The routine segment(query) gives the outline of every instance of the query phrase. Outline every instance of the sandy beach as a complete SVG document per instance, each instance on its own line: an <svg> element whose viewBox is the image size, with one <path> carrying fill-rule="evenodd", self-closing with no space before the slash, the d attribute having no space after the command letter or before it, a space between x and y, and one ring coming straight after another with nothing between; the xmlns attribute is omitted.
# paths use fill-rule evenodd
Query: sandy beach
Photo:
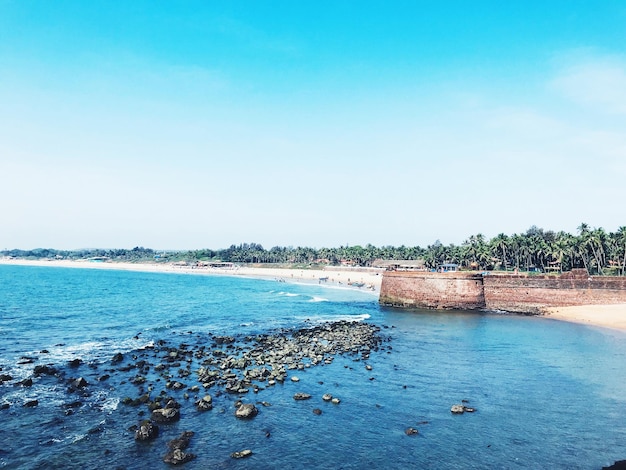
<svg viewBox="0 0 626 470"><path fill-rule="evenodd" d="M210 275L241 276L265 279L269 278L286 282L301 282L333 284L379 292L382 281L382 270L364 270L343 268L313 269L305 269L248 267L218 268L187 266L178 265L170 263L138 263L116 262L95 262L87 260L70 261L66 260L28 260L0 258L0 264L12 265L98 269L125 270L131 271L181 273L199 275Z"/></svg>
<svg viewBox="0 0 626 470"><path fill-rule="evenodd" d="M597 326L626 331L626 304L615 304L613 305L596 305L580 306L558 307L550 307L545 309L545 318L573 322L593 326Z"/></svg>

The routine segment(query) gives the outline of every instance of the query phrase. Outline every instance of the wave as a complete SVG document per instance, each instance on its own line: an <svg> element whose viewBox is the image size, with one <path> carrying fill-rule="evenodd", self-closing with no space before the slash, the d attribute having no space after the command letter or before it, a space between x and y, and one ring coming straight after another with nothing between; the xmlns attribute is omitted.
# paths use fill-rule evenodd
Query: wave
<svg viewBox="0 0 626 470"><path fill-rule="evenodd" d="M325 315L313 317L309 316L306 319L306 323L319 324L331 322L360 322L371 318L371 314L361 314L357 315Z"/></svg>
<svg viewBox="0 0 626 470"><path fill-rule="evenodd" d="M320 297L314 296L308 301L311 302L327 302L330 300Z"/></svg>
<svg viewBox="0 0 626 470"><path fill-rule="evenodd" d="M282 291L277 294L280 295L287 297L297 297L301 295L297 293L293 293L285 292Z"/></svg>

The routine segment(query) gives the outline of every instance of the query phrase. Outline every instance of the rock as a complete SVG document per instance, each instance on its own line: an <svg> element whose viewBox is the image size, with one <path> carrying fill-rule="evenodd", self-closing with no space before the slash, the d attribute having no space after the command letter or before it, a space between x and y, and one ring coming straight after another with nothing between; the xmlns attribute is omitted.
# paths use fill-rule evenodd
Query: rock
<svg viewBox="0 0 626 470"><path fill-rule="evenodd" d="M9 381L13 380L13 377L11 375L5 374L0 374L0 384L3 382Z"/></svg>
<svg viewBox="0 0 626 470"><path fill-rule="evenodd" d="M340 403L342 401L339 398L333 397L331 401L331 403L336 404L336 405Z"/></svg>
<svg viewBox="0 0 626 470"><path fill-rule="evenodd" d="M180 450L186 449L189 445L191 437L195 434L191 431L184 431L179 437L172 440L168 442L168 447L171 449L182 449Z"/></svg>
<svg viewBox="0 0 626 470"><path fill-rule="evenodd" d="M68 362L68 365L71 367L75 368L80 366L82 362L82 360L77 358L77 359L72 360Z"/></svg>
<svg viewBox="0 0 626 470"><path fill-rule="evenodd" d="M18 385L24 387L31 387L33 384L33 380L30 378L26 378L16 383L15 385Z"/></svg>
<svg viewBox="0 0 626 470"><path fill-rule="evenodd" d="M164 463L175 465L183 464L192 460L197 456L195 454L183 452L189 446L190 438L195 434L191 431L184 431L179 437L168 442L168 446L170 450L163 458Z"/></svg>
<svg viewBox="0 0 626 470"><path fill-rule="evenodd" d="M306 400L311 398L311 395L306 393L298 392L300 393L297 393L293 396L294 400Z"/></svg>
<svg viewBox="0 0 626 470"><path fill-rule="evenodd" d="M325 401L331 401L333 397L332 396L332 395L327 393L322 396L322 399Z"/></svg>
<svg viewBox="0 0 626 470"><path fill-rule="evenodd" d="M418 430L414 428L410 427L406 429L405 432L406 435L414 435L418 434Z"/></svg>
<svg viewBox="0 0 626 470"><path fill-rule="evenodd" d="M212 409L212 397L209 395L205 395L205 396L196 402L195 404L198 411L208 411Z"/></svg>
<svg viewBox="0 0 626 470"><path fill-rule="evenodd" d="M611 465L606 467L602 467L602 470L626 470L626 460L619 460L621 461L616 461Z"/></svg>
<svg viewBox="0 0 626 470"><path fill-rule="evenodd" d="M47 365L38 365L34 367L34 371L33 372L35 376L46 375L54 375L58 373L57 369L51 366Z"/></svg>
<svg viewBox="0 0 626 470"><path fill-rule="evenodd" d="M111 361L111 364L115 364L119 363L123 361L124 357L122 353L116 353L113 357Z"/></svg>
<svg viewBox="0 0 626 470"><path fill-rule="evenodd" d="M159 408L152 411L151 415L151 419L158 423L164 423L166 424L174 422L180 419L180 413L178 408Z"/></svg>
<svg viewBox="0 0 626 470"><path fill-rule="evenodd" d="M316 415L320 415L322 414L322 410L318 408L314 408L316 409L313 409L313 413Z"/></svg>
<svg viewBox="0 0 626 470"><path fill-rule="evenodd" d="M166 454L163 458L163 462L173 465L177 465L181 464L186 463L194 459L196 455L191 453L187 453L180 449L174 449Z"/></svg>
<svg viewBox="0 0 626 470"><path fill-rule="evenodd" d="M365 366L366 370L370 371L374 368L372 366L368 364L368 365Z"/></svg>
<svg viewBox="0 0 626 470"><path fill-rule="evenodd" d="M464 406L463 408L465 412L472 413L476 411L476 409L471 407Z"/></svg>
<svg viewBox="0 0 626 470"><path fill-rule="evenodd" d="M36 400L32 400L25 402L23 406L26 407L34 407L38 406L39 403L38 400L34 399Z"/></svg>
<svg viewBox="0 0 626 470"><path fill-rule="evenodd" d="M295 382L299 382L300 380L297 376L293 376L292 378L291 376L291 381Z"/></svg>
<svg viewBox="0 0 626 470"><path fill-rule="evenodd" d="M248 449L244 450L231 453L230 456L231 458L238 459L244 458L248 457L252 455L252 451Z"/></svg>
<svg viewBox="0 0 626 470"><path fill-rule="evenodd" d="M465 407L462 405L456 404L452 406L450 410L453 414L463 414L465 410Z"/></svg>
<svg viewBox="0 0 626 470"><path fill-rule="evenodd" d="M254 404L240 404L235 413L235 417L242 419L250 419L258 414L258 410Z"/></svg>
<svg viewBox="0 0 626 470"><path fill-rule="evenodd" d="M88 384L86 380L82 377L81 377L74 380L72 380L70 385L74 388L78 389L79 388L83 388L87 386Z"/></svg>

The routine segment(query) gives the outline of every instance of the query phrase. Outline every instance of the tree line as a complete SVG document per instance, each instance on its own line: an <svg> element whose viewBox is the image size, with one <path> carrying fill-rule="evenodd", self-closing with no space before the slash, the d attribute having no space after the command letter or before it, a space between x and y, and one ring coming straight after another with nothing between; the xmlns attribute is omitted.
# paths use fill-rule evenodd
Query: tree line
<svg viewBox="0 0 626 470"><path fill-rule="evenodd" d="M601 228L593 228L583 222L578 228L578 233L556 232L532 226L525 233L509 235L502 233L490 239L481 234L472 235L459 245L452 244L444 245L439 241L425 247L389 246L377 247L370 244L331 248L285 247L276 246L268 250L258 243L244 243L217 250L206 249L164 252L142 247L109 250L101 249L75 250L69 251L49 249L23 250L7 250L0 252L4 256L34 259L50 258L65 259L105 259L134 262L159 261L190 263L209 261L219 261L237 263L306 265L349 265L365 267L372 266L375 260L422 260L426 268L433 269L444 263L458 264L462 269L555 272L569 271L574 268L586 268L590 274L605 275L626 275L626 226L622 226L615 232L608 232Z"/></svg>

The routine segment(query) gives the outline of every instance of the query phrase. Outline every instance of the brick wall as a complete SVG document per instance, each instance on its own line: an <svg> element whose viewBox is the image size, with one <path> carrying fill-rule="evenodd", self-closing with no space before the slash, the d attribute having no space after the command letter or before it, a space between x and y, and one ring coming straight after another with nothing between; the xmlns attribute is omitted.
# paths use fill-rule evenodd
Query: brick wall
<svg viewBox="0 0 626 470"><path fill-rule="evenodd" d="M581 276L568 274L559 277L551 276L516 276L488 275L483 278L486 307L492 310L502 310L514 312L533 313L542 313L545 307L626 303L626 278L620 277L589 276L585 274Z"/></svg>
<svg viewBox="0 0 626 470"><path fill-rule="evenodd" d="M539 276L490 274L485 276L469 273L436 273L392 271L384 273L380 293L380 304L401 307L448 309L480 309L499 310L532 314L541 313L545 307L626 303L626 277L591 277L583 270L578 270L559 276Z"/></svg>
<svg viewBox="0 0 626 470"><path fill-rule="evenodd" d="M485 307L485 300L481 275L469 273L435 273L404 271L390 271L384 273L380 293L380 304L401 307L429 308L442 309L450 308L473 309Z"/></svg>

